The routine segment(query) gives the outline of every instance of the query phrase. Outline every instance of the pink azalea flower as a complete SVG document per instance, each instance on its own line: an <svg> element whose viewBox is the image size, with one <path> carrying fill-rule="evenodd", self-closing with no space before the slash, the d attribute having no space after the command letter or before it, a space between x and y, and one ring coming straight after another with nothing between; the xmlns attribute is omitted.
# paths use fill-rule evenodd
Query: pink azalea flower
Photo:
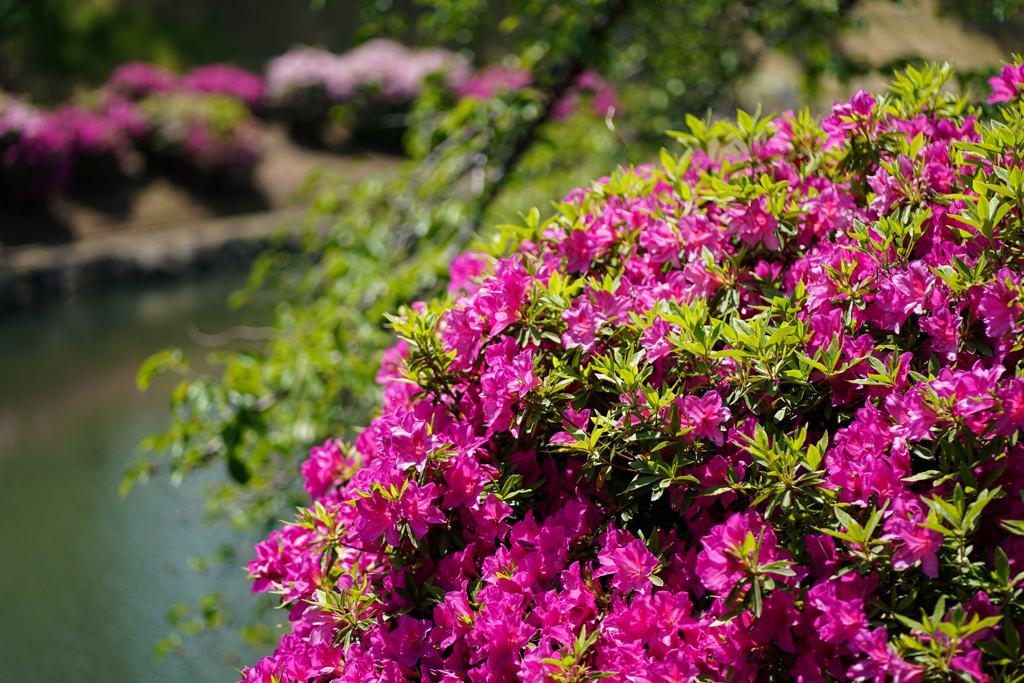
<svg viewBox="0 0 1024 683"><path fill-rule="evenodd" d="M680 264L679 255L682 244L679 233L666 221L659 219L651 219L650 226L639 233L639 245L650 252L653 264L659 264L669 261L678 268ZM634 210L632 222L638 221L638 216L646 216L638 210Z"/></svg>
<svg viewBox="0 0 1024 683"><path fill-rule="evenodd" d="M399 617L397 627L387 635L387 647L388 655L399 665L407 668L412 667L418 662L420 658L432 650L427 637L432 628L431 622L424 620L417 620L404 613Z"/></svg>
<svg viewBox="0 0 1024 683"><path fill-rule="evenodd" d="M563 345L567 351L578 347L585 353L592 353L596 348L596 334L603 324L603 319L594 310L588 298L583 298L578 300L568 309L561 314L561 319L567 323L567 328L561 337Z"/></svg>
<svg viewBox="0 0 1024 683"><path fill-rule="evenodd" d="M712 391L699 398L693 395L689 395L674 398L674 402L678 407L681 425L694 428L687 435L688 439L699 438L708 438L718 446L722 446L724 442L724 433L719 425L728 420L731 415L730 410L722 405L721 397L717 392Z"/></svg>
<svg viewBox="0 0 1024 683"><path fill-rule="evenodd" d="M567 260L566 272L585 272L589 270L591 261L596 251L595 246L587 230L571 230L560 244L560 250Z"/></svg>
<svg viewBox="0 0 1024 683"><path fill-rule="evenodd" d="M302 464L302 474L305 481L304 488L314 500L321 498L342 477L343 473L353 468L356 464L352 458L343 457L339 448L340 440L328 439L322 447L315 447L311 449L310 458Z"/></svg>
<svg viewBox="0 0 1024 683"><path fill-rule="evenodd" d="M1002 269L997 274L997 279L986 286L978 303L979 317L983 320L986 334L992 338L1001 338L1016 330L1017 322L1024 310L1024 303L1020 299L1018 288L1020 284L1019 278L1011 273L1008 269Z"/></svg>
<svg viewBox="0 0 1024 683"><path fill-rule="evenodd" d="M650 327L646 328L641 336L641 345L647 352L648 361L654 362L668 355L673 351L674 347L667 339L668 334L679 334L679 325L667 323L660 316L656 316Z"/></svg>
<svg viewBox="0 0 1024 683"><path fill-rule="evenodd" d="M862 681L871 679L876 683L884 683L890 671L891 660L897 658L889 646L887 633L883 626L872 631L863 630L855 636L854 641L866 659L862 660L848 669L847 676L856 681Z"/></svg>
<svg viewBox="0 0 1024 683"><path fill-rule="evenodd" d="M387 500L379 490L374 490L369 497L359 498L356 502L356 508L359 515L356 526L357 533L362 540L368 542L376 542L383 534L388 545L397 546L400 540L396 524L396 513L394 504Z"/></svg>
<svg viewBox="0 0 1024 683"><path fill-rule="evenodd" d="M920 562L923 573L932 578L938 578L938 561L937 552L941 548L943 539L942 534L919 525L926 520L920 517L916 517L909 519L893 517L887 526L890 539L902 541L902 545L895 552L893 558L893 567L899 571L903 571Z"/></svg>
<svg viewBox="0 0 1024 683"><path fill-rule="evenodd" d="M919 323L923 331L932 337L932 347L935 352L944 356L949 361L955 361L959 347L959 331L963 321L960 316L950 312L948 308L944 306L937 310L930 316L920 318Z"/></svg>
<svg viewBox="0 0 1024 683"><path fill-rule="evenodd" d="M640 539L634 539L625 545L613 549L605 548L598 555L601 568L594 573L595 577L610 575L614 577L612 583L613 587L625 594L635 590L640 592L652 584L650 576L659 565L659 560L650 552L645 544Z"/></svg>
<svg viewBox="0 0 1024 683"><path fill-rule="evenodd" d="M987 683L992 679L984 673L982 666L982 654L981 650L973 649L967 654L953 657L950 663L952 668L965 672L981 683Z"/></svg>
<svg viewBox="0 0 1024 683"><path fill-rule="evenodd" d="M849 226L849 215L853 205L852 197L845 193L840 193L834 186L830 186L820 192L818 196L810 198L801 206L806 212L806 223L810 231L815 235L821 237L835 230L843 231Z"/></svg>
<svg viewBox="0 0 1024 683"><path fill-rule="evenodd" d="M800 613L795 607L795 598L793 594L785 591L773 591L763 600L761 616L754 621L749 630L751 637L761 643L776 642L783 651L791 653L796 653L791 628L797 625L800 620Z"/></svg>
<svg viewBox="0 0 1024 683"><path fill-rule="evenodd" d="M453 293L464 292L468 295L472 295L479 289L478 285L474 284L474 280L482 275L488 269L489 263L484 255L470 252L455 257L452 261L449 272L449 283L447 291Z"/></svg>
<svg viewBox="0 0 1024 683"><path fill-rule="evenodd" d="M732 549L742 547L748 534L761 539L757 560L758 565L762 565L781 559L788 559L788 554L778 550L774 533L770 525L766 524L755 510L751 509L746 512L731 515L725 523L716 526L701 540L704 550L698 555L696 570L706 588L717 594L726 595L738 581L746 575L746 570L741 562L733 553ZM755 558L746 558L749 562Z"/></svg>
<svg viewBox="0 0 1024 683"><path fill-rule="evenodd" d="M591 413L591 409L585 409L580 412L576 412L571 408L567 408L564 413L563 422L563 426L565 430L581 430L586 431L588 426ZM550 443L574 443L578 440L567 431L561 431L552 436Z"/></svg>
<svg viewBox="0 0 1024 683"><path fill-rule="evenodd" d="M475 533L477 537L487 541L502 540L512 527L503 521L512 516L512 508L500 500L497 496L491 493L477 509L469 511L476 525Z"/></svg>
<svg viewBox="0 0 1024 683"><path fill-rule="evenodd" d="M447 594L443 602L436 605L434 609L434 620L436 628L430 634L431 641L437 643L443 648L449 647L472 629L472 624L475 614L470 606L467 594L466 582L462 587Z"/></svg>
<svg viewBox="0 0 1024 683"><path fill-rule="evenodd" d="M988 104L1012 100L1024 91L1024 65L1008 65L1004 66L1002 72L997 76L990 77L990 84L993 89L993 93L988 100Z"/></svg>
<svg viewBox="0 0 1024 683"><path fill-rule="evenodd" d="M993 425L993 433L998 435L1009 436L1018 430L1024 428L1024 380L1017 378L1013 378L1008 385L998 391L998 398L1002 406L1002 411L997 417Z"/></svg>
<svg viewBox="0 0 1024 683"><path fill-rule="evenodd" d="M778 225L778 219L766 211L766 200L761 198L742 211L734 212L731 226L744 244L749 247L755 247L759 243L763 243L766 249L777 251L780 245L777 233Z"/></svg>
<svg viewBox="0 0 1024 683"><path fill-rule="evenodd" d="M484 473L476 458L464 454L451 459L445 472L444 477L450 489L442 501L442 506L446 508L455 508L469 503L469 507L476 507L477 499L480 493L482 493L489 479Z"/></svg>
<svg viewBox="0 0 1024 683"><path fill-rule="evenodd" d="M401 470L413 467L418 471L422 470L430 454L440 447L440 440L430 432L430 426L424 421L415 419L411 414L403 421L403 427L392 431L391 449L396 459L396 466Z"/></svg>
<svg viewBox="0 0 1024 683"><path fill-rule="evenodd" d="M417 539L422 538L428 532L428 524L441 524L447 521L443 513L432 502L438 495L436 485L431 484L421 487L414 481L410 481L399 502L397 509L398 514L409 523L410 528Z"/></svg>

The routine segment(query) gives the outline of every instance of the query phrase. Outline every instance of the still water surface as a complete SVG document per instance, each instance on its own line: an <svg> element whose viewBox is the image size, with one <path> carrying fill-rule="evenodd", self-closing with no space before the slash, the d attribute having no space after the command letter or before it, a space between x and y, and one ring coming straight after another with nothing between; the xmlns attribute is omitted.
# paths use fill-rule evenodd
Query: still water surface
<svg viewBox="0 0 1024 683"><path fill-rule="evenodd" d="M235 670L258 656L230 635L186 640L182 652L156 664L152 656L154 641L170 633L165 617L172 604L184 600L193 603L206 590L226 587L230 595L242 596L249 586L240 567L249 558L244 552L226 565L201 574L189 569L187 555L210 552L232 537L229 530L203 525L202 498L193 481L174 488L165 478L154 479L122 500L117 490L125 466L133 459L139 439L166 426L170 381L159 382L144 396L134 386L134 373L146 356L171 344L196 349L186 332L191 322L204 332L220 332L237 320L223 305L229 292L242 284L241 278L226 278L106 296L71 306L0 319L0 680L22 683L148 683L228 683L239 679Z"/></svg>

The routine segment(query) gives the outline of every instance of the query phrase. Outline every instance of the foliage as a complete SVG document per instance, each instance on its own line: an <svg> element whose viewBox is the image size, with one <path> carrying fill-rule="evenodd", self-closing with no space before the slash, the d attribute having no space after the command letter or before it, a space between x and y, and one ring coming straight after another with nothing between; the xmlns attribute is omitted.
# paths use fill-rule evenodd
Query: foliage
<svg viewBox="0 0 1024 683"><path fill-rule="evenodd" d="M662 153L660 167L626 168L565 198L547 221L535 210L453 262L447 297L406 306L389 319L400 339L381 364L382 411L351 445L330 439L301 467L313 504L261 545L249 567L257 591L273 591L290 611L291 628L275 654L245 672L245 681L368 680L885 680L1019 680L1024 676L1021 515L1024 505L1024 281L1024 87L1005 99L1000 119L979 122L967 102L941 90L953 72L947 64L901 74L881 100L862 91L818 125L805 114L769 120L739 112L736 124L691 119L682 154Z"/></svg>

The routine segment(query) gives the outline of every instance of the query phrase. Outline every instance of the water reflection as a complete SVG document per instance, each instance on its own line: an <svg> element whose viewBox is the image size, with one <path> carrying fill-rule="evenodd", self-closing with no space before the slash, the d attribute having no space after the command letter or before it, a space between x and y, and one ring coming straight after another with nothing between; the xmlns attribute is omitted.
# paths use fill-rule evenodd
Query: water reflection
<svg viewBox="0 0 1024 683"><path fill-rule="evenodd" d="M42 683L72 680L136 683L151 681L195 683L238 680L235 667L254 660L254 653L244 650L231 635L187 642L184 652L156 665L152 659L153 642L170 631L164 617L172 604L183 599L194 601L203 591L227 585L235 595L247 591L241 557L203 576L187 568L186 555L209 552L230 537L229 532L202 526L202 499L195 485L170 486L166 479L154 480L122 500L116 492L122 473L142 437L166 425L169 382L157 383L148 395L137 394L133 374L146 356L170 344L191 346L185 330L191 321L204 331L219 331L236 322L222 303L242 279L236 277L110 296L77 305L0 320L0 664L3 680Z"/></svg>

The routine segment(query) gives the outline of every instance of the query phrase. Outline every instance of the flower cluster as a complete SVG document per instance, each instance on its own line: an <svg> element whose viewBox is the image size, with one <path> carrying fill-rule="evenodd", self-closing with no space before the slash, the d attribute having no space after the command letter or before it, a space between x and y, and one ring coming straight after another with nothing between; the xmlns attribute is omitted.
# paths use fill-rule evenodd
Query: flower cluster
<svg viewBox="0 0 1024 683"><path fill-rule="evenodd" d="M320 109L334 105L365 101L388 104L408 104L419 95L428 76L443 72L449 86L458 87L469 77L469 68L464 59L441 48L412 50L392 41L377 38L339 56L323 49L302 46L294 48L269 62L266 72L268 98L273 105L289 109Z"/></svg>
<svg viewBox="0 0 1024 683"><path fill-rule="evenodd" d="M1018 441L1024 425L1024 251L1021 177L1024 106L1018 96L1003 110L1006 124L979 121L963 101L941 91L948 66L902 75L887 98L860 93L819 124L806 115L761 120L741 113L736 124L691 121L684 155L662 154L662 168L625 169L567 197L547 222L531 211L522 227L506 227L480 252L455 260L447 299L405 307L392 321L401 341L381 363L382 411L351 446L334 440L313 451L303 470L313 505L258 547L249 567L256 591L273 591L290 610L291 628L274 653L243 673L247 683L330 681L678 681L987 680L1020 676L1024 562L1024 447ZM746 152L737 157L709 154L722 141Z"/></svg>
<svg viewBox="0 0 1024 683"><path fill-rule="evenodd" d="M145 151L159 157L169 157L207 175L224 176L233 183L244 181L259 158L259 123L250 113L262 109L265 93L264 78L237 67L224 63L200 66L181 76L155 65L142 62L129 62L115 70L101 92L96 109L108 119L124 127Z"/></svg>
<svg viewBox="0 0 1024 683"><path fill-rule="evenodd" d="M30 200L65 191L74 178L104 177L110 172L131 173L141 165L141 152L156 156L170 156L202 172L226 175L235 179L243 179L258 160L259 125L249 112L260 105L263 95L262 78L223 63L199 68L180 78L172 72L147 63L131 62L116 69L102 88L49 112L0 92L0 193L13 200Z"/></svg>
<svg viewBox="0 0 1024 683"><path fill-rule="evenodd" d="M141 101L140 107L149 125L147 144L153 153L179 161L203 173L225 175L225 179L235 184L243 182L259 158L259 124L239 100L222 95L205 95L183 92L173 92L153 96Z"/></svg>
<svg viewBox="0 0 1024 683"><path fill-rule="evenodd" d="M199 66L182 76L162 67L149 63L136 61L123 64L113 71L104 88L130 100L137 101L152 95L174 91L227 95L243 101L254 110L262 106L264 94L264 81L262 77L230 64L221 63Z"/></svg>
<svg viewBox="0 0 1024 683"><path fill-rule="evenodd" d="M181 78L181 86L186 90L201 93L228 95L244 102L252 110L256 111L262 108L265 94L265 83L262 77L230 64L222 63L196 67Z"/></svg>
<svg viewBox="0 0 1024 683"><path fill-rule="evenodd" d="M52 116L22 101L0 92L0 196L15 200L40 196L65 188L70 178L72 169L71 161L74 142L73 134L67 130Z"/></svg>

